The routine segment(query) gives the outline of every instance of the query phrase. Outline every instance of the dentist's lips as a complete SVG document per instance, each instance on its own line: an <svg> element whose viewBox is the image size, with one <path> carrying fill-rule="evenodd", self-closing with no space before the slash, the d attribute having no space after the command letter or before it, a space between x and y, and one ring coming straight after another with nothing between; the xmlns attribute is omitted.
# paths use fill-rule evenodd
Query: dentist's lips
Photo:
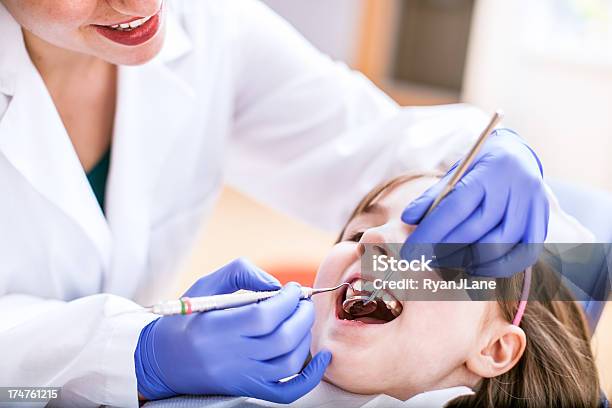
<svg viewBox="0 0 612 408"><path fill-rule="evenodd" d="M388 292L382 291L376 302L376 309L369 313L355 316L343 309L343 302L348 298L358 296L369 297L373 290L372 283L366 280L356 278L351 281L352 288L347 288L338 294L336 305L336 317L340 320L353 321L368 324L385 324L390 322L396 318L401 313L402 307L400 302Z"/></svg>
<svg viewBox="0 0 612 408"><path fill-rule="evenodd" d="M159 30L161 25L161 18L162 8L154 15L149 17L135 18L129 21L122 23L107 26L105 25L96 25L94 26L98 33L112 41L127 46L135 46L143 44L155 36Z"/></svg>

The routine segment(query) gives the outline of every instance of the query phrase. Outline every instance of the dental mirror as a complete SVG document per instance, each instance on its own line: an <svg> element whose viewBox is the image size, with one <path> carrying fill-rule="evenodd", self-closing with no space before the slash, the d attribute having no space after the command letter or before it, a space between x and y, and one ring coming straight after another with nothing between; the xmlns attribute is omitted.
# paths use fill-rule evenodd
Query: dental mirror
<svg viewBox="0 0 612 408"><path fill-rule="evenodd" d="M384 305L391 313L395 317L399 316L403 309L402 304L397 301L387 301L382 299L370 300L370 296L353 296L348 298L342 303L342 307L345 312L355 317L359 317L366 316L374 312L378 307L378 302L383 302Z"/></svg>
<svg viewBox="0 0 612 408"><path fill-rule="evenodd" d="M373 312L377 309L378 300L367 302L369 298L368 296L354 296L344 300L342 306L344 311L350 315L358 317L367 315Z"/></svg>

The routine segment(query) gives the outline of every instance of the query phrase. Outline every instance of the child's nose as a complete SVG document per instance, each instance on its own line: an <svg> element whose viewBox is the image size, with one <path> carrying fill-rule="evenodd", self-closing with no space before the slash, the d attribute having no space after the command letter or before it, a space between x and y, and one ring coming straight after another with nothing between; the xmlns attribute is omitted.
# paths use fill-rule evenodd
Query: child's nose
<svg viewBox="0 0 612 408"><path fill-rule="evenodd" d="M363 234L359 242L366 244L394 244L395 247L398 244L403 244L409 233L415 228L411 228L400 222L396 222L392 223L390 222L380 226L367 229Z"/></svg>
<svg viewBox="0 0 612 408"><path fill-rule="evenodd" d="M394 234L389 233L391 232L383 226L380 227L371 228L364 232L359 242L359 249L360 255L364 255L366 252L370 255L393 255L393 251L392 246L402 241L395 242Z"/></svg>

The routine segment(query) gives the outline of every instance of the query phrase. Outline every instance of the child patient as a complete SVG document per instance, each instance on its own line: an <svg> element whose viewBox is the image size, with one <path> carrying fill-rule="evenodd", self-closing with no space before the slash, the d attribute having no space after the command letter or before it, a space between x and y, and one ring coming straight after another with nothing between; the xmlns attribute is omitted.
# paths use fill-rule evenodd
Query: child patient
<svg viewBox="0 0 612 408"><path fill-rule="evenodd" d="M521 296L524 273L519 273L510 280L502 301L404 301L402 314L390 321L346 320L341 308L344 293L314 298L316 317L313 336L313 352L325 347L332 352L333 358L325 377L326 381L349 392L361 394L382 394L404 401L424 392L467 386L475 393L454 399L447 407L598 407L600 397L597 373L589 343L588 330L580 307L574 302L547 301L529 302L518 326L512 324ZM436 182L437 178L403 176L375 189L362 200L353 213L335 245L319 268L314 287L328 287L347 281L351 282L360 276L362 244L402 243L416 227L404 224L400 218L406 204L421 195L425 189ZM531 288L543 286L541 280L551 275L536 272L542 266L536 265ZM546 294L539 293L538 299L545 299Z"/></svg>
<svg viewBox="0 0 612 408"><path fill-rule="evenodd" d="M312 349L313 354L321 349L330 349L333 357L323 383L292 405L302 407L434 407L545 407L570 408L599 406L600 393L597 373L589 343L588 330L580 307L574 302L546 301L546 294L538 293L538 301L529 301L519 325L512 324L519 306L525 273L521 272L506 281L504 300L492 301L402 301L402 313L396 317L351 319L341 308L347 292L343 290L313 297L316 312ZM405 225L400 217L406 203L418 197L439 179L431 176L402 176L376 188L366 196L353 212L336 243L320 266L314 287L327 287L368 277L362 275L360 259L364 244L402 243L417 226ZM214 402L209 406L279 406L272 403L246 398L235 398ZM545 287L541 281L547 274L537 273L541 266L535 265L530 289Z"/></svg>

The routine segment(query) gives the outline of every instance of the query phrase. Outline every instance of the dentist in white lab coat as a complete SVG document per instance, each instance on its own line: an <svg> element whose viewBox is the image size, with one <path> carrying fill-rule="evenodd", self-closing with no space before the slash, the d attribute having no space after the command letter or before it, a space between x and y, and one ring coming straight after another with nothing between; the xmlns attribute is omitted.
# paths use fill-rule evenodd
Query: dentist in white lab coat
<svg viewBox="0 0 612 408"><path fill-rule="evenodd" d="M61 3L54 0L0 0L0 386L62 386L65 400L130 407L138 404L133 354L142 329L156 317L146 313L121 313L159 299L202 220L211 207L222 184L227 183L279 209L317 225L332 228L340 226L353 204L376 183L400 171L449 168L483 128L487 118L473 108L462 106L409 109L400 108L362 76L321 55L283 21L255 0L203 1L155 0L79 0ZM111 157L103 209L85 175L110 148ZM125 30L115 24L151 14L157 16Z"/></svg>

